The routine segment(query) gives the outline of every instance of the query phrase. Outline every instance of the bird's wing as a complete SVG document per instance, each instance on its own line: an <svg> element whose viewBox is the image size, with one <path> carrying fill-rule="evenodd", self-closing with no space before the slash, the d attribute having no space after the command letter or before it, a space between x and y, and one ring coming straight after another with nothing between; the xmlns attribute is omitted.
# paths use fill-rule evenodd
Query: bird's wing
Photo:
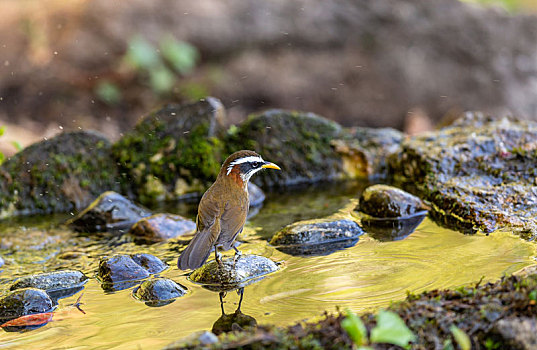
<svg viewBox="0 0 537 350"><path fill-rule="evenodd" d="M212 248L216 243L221 230L221 225L219 217L220 211L217 201L212 200L210 196L201 199L200 205L200 209L196 220L197 224L197 232L185 250L181 254L178 260L178 266L180 270L195 269L203 265L203 264L207 259Z"/></svg>
<svg viewBox="0 0 537 350"><path fill-rule="evenodd" d="M218 242L223 244L225 250L230 249L231 245L235 239L237 235L241 232L245 224L248 211L248 202L247 200L242 203L238 204L233 204L229 203L225 206L224 211L220 220L221 234Z"/></svg>

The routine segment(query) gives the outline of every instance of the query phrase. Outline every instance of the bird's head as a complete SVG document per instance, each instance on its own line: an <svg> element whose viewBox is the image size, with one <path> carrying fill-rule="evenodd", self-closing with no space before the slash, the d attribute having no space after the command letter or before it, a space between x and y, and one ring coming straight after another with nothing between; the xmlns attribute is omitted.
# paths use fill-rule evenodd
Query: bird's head
<svg viewBox="0 0 537 350"><path fill-rule="evenodd" d="M255 152L247 150L243 150L231 154L225 161L221 170L221 175L226 176L231 178L240 185L246 186L252 175L263 169L274 169L281 170L280 167L273 163L264 161L260 155Z"/></svg>

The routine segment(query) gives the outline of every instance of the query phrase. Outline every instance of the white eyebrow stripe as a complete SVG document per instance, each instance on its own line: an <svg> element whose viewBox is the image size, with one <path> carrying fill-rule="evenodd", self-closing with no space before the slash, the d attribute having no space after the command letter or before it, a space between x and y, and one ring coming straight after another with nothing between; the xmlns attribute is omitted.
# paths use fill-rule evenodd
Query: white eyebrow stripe
<svg viewBox="0 0 537 350"><path fill-rule="evenodd" d="M227 169L227 171L226 175L229 175L234 165L242 164L248 162L264 162L264 161L261 157L257 156L246 156L248 157L243 157L235 160L231 162Z"/></svg>

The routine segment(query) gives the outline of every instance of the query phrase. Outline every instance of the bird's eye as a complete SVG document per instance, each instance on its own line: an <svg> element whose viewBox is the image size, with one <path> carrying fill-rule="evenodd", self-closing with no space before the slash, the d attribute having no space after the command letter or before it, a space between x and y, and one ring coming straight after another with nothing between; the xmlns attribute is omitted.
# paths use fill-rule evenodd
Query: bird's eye
<svg viewBox="0 0 537 350"><path fill-rule="evenodd" d="M261 164L260 162L253 162L253 164L252 164L254 168L258 168Z"/></svg>

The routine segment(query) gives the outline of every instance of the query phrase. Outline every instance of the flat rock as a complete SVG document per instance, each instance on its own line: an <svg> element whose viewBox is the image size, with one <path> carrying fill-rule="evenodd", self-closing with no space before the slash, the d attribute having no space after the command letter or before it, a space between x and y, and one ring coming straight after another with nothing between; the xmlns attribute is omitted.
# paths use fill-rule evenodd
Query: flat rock
<svg viewBox="0 0 537 350"><path fill-rule="evenodd" d="M31 287L44 290L50 292L81 287L87 282L88 278L84 273L74 270L63 270L61 271L56 271L26 276L20 278L11 285L10 290L14 290Z"/></svg>
<svg viewBox="0 0 537 350"><path fill-rule="evenodd" d="M110 153L111 145L105 137L96 132L66 132L47 140L36 143L24 149L3 163L0 168L0 217L7 217L15 215L26 215L40 213L64 212L80 210L86 206L100 194L107 190L119 190L118 175L118 168Z"/></svg>
<svg viewBox="0 0 537 350"><path fill-rule="evenodd" d="M208 97L194 103L178 104L168 104L159 110L144 117L133 130L127 133L113 145L113 154L120 166L123 181L127 187L124 191L134 193L141 203L151 203L166 200L174 200L181 197L198 196L212 183L218 174L222 160L223 143L216 137L224 131L221 125L225 116L225 110L221 102L216 98Z"/></svg>
<svg viewBox="0 0 537 350"><path fill-rule="evenodd" d="M165 241L188 233L192 233L196 228L196 223L193 221L178 215L161 213L162 214L157 214L141 219L133 225L129 232L134 238L135 242L140 243L153 243Z"/></svg>
<svg viewBox="0 0 537 350"><path fill-rule="evenodd" d="M143 282L138 288L134 290L133 294L139 301L149 302L149 306L159 306L167 304L175 299L184 295L188 291L185 287L178 284L173 280L166 278L152 278Z"/></svg>
<svg viewBox="0 0 537 350"><path fill-rule="evenodd" d="M437 222L465 232L474 232L480 230L486 233L502 228L509 228L527 238L537 237L537 123L529 121L518 121L505 118L499 119L486 116L480 113L468 113L452 125L436 131L406 139L402 144L401 154L390 158L391 171L397 184L427 200L431 205L430 214Z"/></svg>
<svg viewBox="0 0 537 350"><path fill-rule="evenodd" d="M217 290L235 289L246 285L253 282L262 277L278 270L278 266L271 260L262 256L252 255L242 255L235 263L233 258L223 259L221 266L214 260L206 264L193 272L189 278L194 282L199 283L207 287L208 289Z"/></svg>
<svg viewBox="0 0 537 350"><path fill-rule="evenodd" d="M303 221L292 224L285 227L274 235L270 242L271 245L276 246L277 249L292 255L320 255L325 254L354 245L358 241L358 237L365 233L363 230L356 222L346 219L337 220L325 219L323 220L315 220Z"/></svg>
<svg viewBox="0 0 537 350"><path fill-rule="evenodd" d="M376 218L392 218L403 217L415 214L424 210L424 204L419 198L403 190L392 186L378 184L367 187L362 193L359 199L359 205L354 209Z"/></svg>
<svg viewBox="0 0 537 350"><path fill-rule="evenodd" d="M131 201L118 193L111 191L107 191L101 195L85 209L74 218L68 222L68 225L77 232L89 232L106 231L123 230L127 231L132 225L141 219L151 215L150 211L135 204Z"/></svg>
<svg viewBox="0 0 537 350"><path fill-rule="evenodd" d="M16 318L27 315L48 312L52 311L53 303L50 297L44 290L32 288L24 288L9 292L0 299L0 322L3 323Z"/></svg>

